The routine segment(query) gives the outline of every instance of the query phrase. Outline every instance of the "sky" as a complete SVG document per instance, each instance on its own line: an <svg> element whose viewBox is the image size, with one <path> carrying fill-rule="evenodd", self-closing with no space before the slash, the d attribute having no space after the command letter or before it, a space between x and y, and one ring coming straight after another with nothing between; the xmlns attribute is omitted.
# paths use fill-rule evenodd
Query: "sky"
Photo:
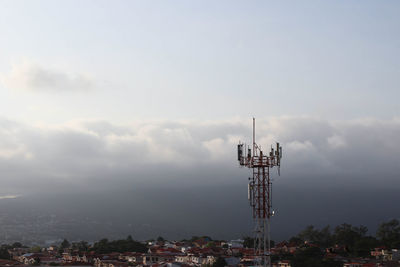
<svg viewBox="0 0 400 267"><path fill-rule="evenodd" d="M100 203L102 194L127 196L131 190L152 212L142 224L155 226L140 238L159 233L174 238L181 235L164 227L161 232L157 215L162 211L171 228L179 224L186 234L211 233L226 238L235 238L250 231L251 221L246 196L248 170L237 168L235 147L238 141L251 141L251 117L257 118L257 140L263 148L279 140L283 146L282 176L274 180L276 213L275 238L286 238L308 224L324 225L345 222L368 225L372 232L380 222L399 216L399 210L391 205L400 200L393 190L399 186L400 119L398 106L400 77L400 3L396 1L280 1L16 1L0 1L0 182L0 205L58 194L65 196L64 209L73 209L72 192L82 198L95 195ZM141 214L142 209L121 199L116 202L118 219L131 207L132 214ZM308 216L300 216L298 204ZM82 213L94 207L89 205L82 208ZM221 216L230 219L219 224ZM371 219L371 209L378 213Z"/></svg>

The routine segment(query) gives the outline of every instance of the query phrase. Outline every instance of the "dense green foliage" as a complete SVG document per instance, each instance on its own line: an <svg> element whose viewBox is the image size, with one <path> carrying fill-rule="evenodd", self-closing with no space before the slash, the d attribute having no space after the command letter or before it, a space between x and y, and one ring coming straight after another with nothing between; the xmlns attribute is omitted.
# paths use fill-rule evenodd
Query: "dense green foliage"
<svg viewBox="0 0 400 267"><path fill-rule="evenodd" d="M91 249L90 250L94 251L101 254L103 253L120 252L142 252L142 253L147 251L147 246L137 241L133 240L131 236L127 236L129 238L120 240L108 241L108 239L103 239L95 243Z"/></svg>
<svg viewBox="0 0 400 267"><path fill-rule="evenodd" d="M305 241L308 242L320 245L321 246L330 246L332 243L332 238L330 229L330 225L325 227L320 230L316 229L311 225L312 226L308 226L296 236L294 241L298 244L304 243Z"/></svg>
<svg viewBox="0 0 400 267"><path fill-rule="evenodd" d="M80 251L85 252L89 250L89 246L88 242L84 241L79 241L81 242L72 243L71 248L73 249L71 250L76 250Z"/></svg>
<svg viewBox="0 0 400 267"><path fill-rule="evenodd" d="M39 253L41 251L41 247L39 246L34 246L30 248L29 251L29 252L34 253Z"/></svg>
<svg viewBox="0 0 400 267"><path fill-rule="evenodd" d="M70 244L68 240L66 239L64 239L60 246L60 247L65 249L70 247Z"/></svg>
<svg viewBox="0 0 400 267"><path fill-rule="evenodd" d="M20 242L16 242L12 244L11 247L12 248L23 248L24 247Z"/></svg>
<svg viewBox="0 0 400 267"><path fill-rule="evenodd" d="M375 237L367 235L368 231L367 227L363 226L354 226L345 223L335 227L332 232L328 225L320 230L312 226L308 226L296 236L291 238L289 242L296 246L300 247L293 255L287 254L279 256L279 259L287 259L291 261L292 266L296 267L309 266L340 266L342 264L325 258L326 252L320 249L326 249L332 252L343 256L356 257L370 257L371 250L379 246L384 246L388 249L395 248L400 248L400 224L398 220L390 220L392 221L382 223L379 227Z"/></svg>
<svg viewBox="0 0 400 267"><path fill-rule="evenodd" d="M60 254L64 252L66 250L64 249L70 248L71 245L67 239L64 239L62 243L60 245L58 251Z"/></svg>
<svg viewBox="0 0 400 267"><path fill-rule="evenodd" d="M320 247L327 248L335 246L341 248L336 251L340 254L352 256L367 256L370 254L370 250L378 245L379 241L375 237L367 236L368 229L364 226L355 227L349 224L342 224L334 228L333 233L328 225L320 230L310 226L307 227L296 236L289 240L297 245L308 243L317 245Z"/></svg>
<svg viewBox="0 0 400 267"><path fill-rule="evenodd" d="M0 246L0 259L10 259L10 254L8 252L9 249L17 248L21 248L24 247L21 243L17 242L16 242L11 245L5 245L5 244Z"/></svg>
<svg viewBox="0 0 400 267"><path fill-rule="evenodd" d="M213 263L212 267L225 267L227 264L224 258L220 257L218 257L214 264Z"/></svg>
<svg viewBox="0 0 400 267"><path fill-rule="evenodd" d="M377 238L379 238L386 247L391 248L400 248L400 222L394 219L387 222L380 224L376 234Z"/></svg>
<svg viewBox="0 0 400 267"><path fill-rule="evenodd" d="M243 241L243 246L246 248L254 248L254 243L255 245L254 240L256 240L252 237L245 236L247 237L243 237L244 243ZM270 242L271 247L272 247L276 244L275 243L272 239ZM260 246L263 247L263 244Z"/></svg>
<svg viewBox="0 0 400 267"><path fill-rule="evenodd" d="M2 245L0 248L0 259L10 259L10 254L8 253L8 249L11 248L7 245Z"/></svg>
<svg viewBox="0 0 400 267"><path fill-rule="evenodd" d="M273 255L273 261L286 260L290 260L293 267L310 266L308 267L317 266L342 266L342 263L329 259L325 257L327 251L344 256L353 257L371 257L371 250L379 246L384 246L388 249L396 248L400 248L400 222L396 219L380 224L376 233L376 237L367 235L368 229L364 226L354 226L346 223L336 226L333 230L328 226L318 229L311 225L302 230L295 236L289 239L290 246L299 247L293 255L286 250L282 250L280 254ZM254 238L250 237L244 237L244 247L250 248L254 248Z"/></svg>
<svg viewBox="0 0 400 267"><path fill-rule="evenodd" d="M332 260L324 258L324 254L322 250L320 248L314 247L304 247L304 248L297 250L293 257L291 259L291 266L296 267L338 267L344 265L340 262L336 262Z"/></svg>
<svg viewBox="0 0 400 267"><path fill-rule="evenodd" d="M206 246L207 248L211 248L216 246L214 241L211 241L207 243Z"/></svg>

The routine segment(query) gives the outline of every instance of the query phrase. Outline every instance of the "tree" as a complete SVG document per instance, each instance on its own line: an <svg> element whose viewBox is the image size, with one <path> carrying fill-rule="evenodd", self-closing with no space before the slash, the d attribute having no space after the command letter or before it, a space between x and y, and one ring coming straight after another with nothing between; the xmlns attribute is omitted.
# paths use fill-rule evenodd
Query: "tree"
<svg viewBox="0 0 400 267"><path fill-rule="evenodd" d="M200 238L197 236L192 236L192 237L189 241L193 242L194 241L198 240Z"/></svg>
<svg viewBox="0 0 400 267"><path fill-rule="evenodd" d="M243 237L243 247L248 248L254 248L255 242L255 238L247 236ZM270 240L270 246L274 248L275 242L274 240ZM263 248L263 242L261 245L261 248ZM268 247L268 244L267 245Z"/></svg>
<svg viewBox="0 0 400 267"><path fill-rule="evenodd" d="M73 249L71 250L76 250L84 252L88 251L89 247L89 246L88 242L84 241L79 241L81 242L72 243L71 248Z"/></svg>
<svg viewBox="0 0 400 267"><path fill-rule="evenodd" d="M203 236L200 238L206 241L213 241L213 239L209 236Z"/></svg>
<svg viewBox="0 0 400 267"><path fill-rule="evenodd" d="M206 246L207 248L211 248L216 246L214 241L211 241L207 243Z"/></svg>
<svg viewBox="0 0 400 267"><path fill-rule="evenodd" d="M60 254L64 252L65 249L70 247L71 245L67 239L64 239L62 243L61 243L59 248L58 251Z"/></svg>
<svg viewBox="0 0 400 267"><path fill-rule="evenodd" d="M374 237L370 236L365 236L355 241L354 248L354 254L357 256L363 257L367 257L371 255L371 249L375 248L378 244L378 240Z"/></svg>
<svg viewBox="0 0 400 267"><path fill-rule="evenodd" d="M0 248L0 259L8 259L6 260L10 259L10 254L8 252L8 246L6 245L2 245Z"/></svg>
<svg viewBox="0 0 400 267"><path fill-rule="evenodd" d="M376 246L377 242L376 238L370 236L366 236L368 229L367 227L363 226L356 227L349 224L343 224L336 227L334 233L333 237L336 243L337 244L343 246L345 250L344 254L349 254L353 256L370 256L370 250Z"/></svg>
<svg viewBox="0 0 400 267"><path fill-rule="evenodd" d="M247 248L254 248L254 238L247 236L245 237L243 237L244 243L243 241L243 246Z"/></svg>
<svg viewBox="0 0 400 267"><path fill-rule="evenodd" d="M157 239L158 242L163 242L166 240L162 237L160 235Z"/></svg>
<svg viewBox="0 0 400 267"><path fill-rule="evenodd" d="M313 227L315 226L312 225L310 225L308 226L298 234L298 238L304 241L310 242L314 243L317 238L318 232L318 230Z"/></svg>
<svg viewBox="0 0 400 267"><path fill-rule="evenodd" d="M95 251L95 252L100 254L114 252L121 252L119 253L128 252L138 252L142 253L147 251L147 246L130 238L127 238L127 239L108 241L108 239L103 239L98 242L95 243L91 249L91 251Z"/></svg>
<svg viewBox="0 0 400 267"><path fill-rule="evenodd" d="M108 239L104 238L97 242L93 245L93 249L96 253L100 253L101 254L111 252L109 249Z"/></svg>
<svg viewBox="0 0 400 267"><path fill-rule="evenodd" d="M23 246L20 242L16 242L12 244L12 248L22 248Z"/></svg>
<svg viewBox="0 0 400 267"><path fill-rule="evenodd" d="M41 247L39 246L34 246L30 248L30 252L33 253L37 253L41 251Z"/></svg>
<svg viewBox="0 0 400 267"><path fill-rule="evenodd" d="M334 239L336 243L337 244L349 247L350 248L354 246L355 242L365 236L368 230L367 227L361 225L360 227L355 227L350 224L348 224L344 223L336 227L334 231Z"/></svg>
<svg viewBox="0 0 400 267"><path fill-rule="evenodd" d="M65 249L70 247L71 245L67 239L64 239L62 243L61 244L61 248Z"/></svg>
<svg viewBox="0 0 400 267"><path fill-rule="evenodd" d="M297 236L293 237L292 236L289 240L289 242L295 244L296 246L300 246L300 245L304 244L304 240L300 238Z"/></svg>
<svg viewBox="0 0 400 267"><path fill-rule="evenodd" d="M35 261L33 265L38 266L40 265L41 259L39 257L35 257L34 259Z"/></svg>
<svg viewBox="0 0 400 267"><path fill-rule="evenodd" d="M218 257L214 264L213 263L212 267L225 267L227 264L224 258L220 257Z"/></svg>
<svg viewBox="0 0 400 267"><path fill-rule="evenodd" d="M379 240L386 246L389 248L400 248L400 223L397 219L393 219L391 220L383 223L379 225L376 235Z"/></svg>
<svg viewBox="0 0 400 267"><path fill-rule="evenodd" d="M298 239L292 240L297 242L295 243L301 243L300 240L309 242L317 244L326 247L330 246L332 243L332 237L330 229L330 225L325 227L320 230L316 229L313 225L309 225L311 226L308 226L302 231L298 234L297 238Z"/></svg>
<svg viewBox="0 0 400 267"><path fill-rule="evenodd" d="M297 250L295 254L293 259L291 261L291 266L296 267L306 267L321 266L325 266L322 263L323 254L319 248L315 247L308 247L301 249Z"/></svg>

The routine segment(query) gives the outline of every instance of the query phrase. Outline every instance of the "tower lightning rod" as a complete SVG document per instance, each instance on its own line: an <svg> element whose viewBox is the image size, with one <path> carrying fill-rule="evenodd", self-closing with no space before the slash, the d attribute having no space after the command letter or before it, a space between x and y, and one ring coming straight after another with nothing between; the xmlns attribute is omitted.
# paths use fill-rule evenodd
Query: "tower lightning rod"
<svg viewBox="0 0 400 267"><path fill-rule="evenodd" d="M255 119L253 116L253 158L255 155Z"/></svg>
<svg viewBox="0 0 400 267"><path fill-rule="evenodd" d="M255 137L255 119L253 116L253 147L251 152L249 147L246 156L242 148L246 149L243 143L238 143L238 159L240 166L243 166L252 169L252 179L249 178L248 191L248 197L253 210L254 230L255 235L254 244L254 261L256 266L271 267L270 228L270 220L274 213L272 210L272 184L270 176L270 169L274 167L278 167L278 175L280 175L280 164L282 156L282 147L276 142L276 151L272 146L269 155L264 153L256 143Z"/></svg>

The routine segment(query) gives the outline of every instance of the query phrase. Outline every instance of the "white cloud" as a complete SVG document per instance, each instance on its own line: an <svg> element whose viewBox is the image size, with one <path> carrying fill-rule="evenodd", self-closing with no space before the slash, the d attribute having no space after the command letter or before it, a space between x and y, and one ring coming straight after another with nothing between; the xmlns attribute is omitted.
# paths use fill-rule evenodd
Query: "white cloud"
<svg viewBox="0 0 400 267"><path fill-rule="evenodd" d="M335 148L342 148L346 146L346 142L342 136L336 135L332 135L334 136L328 137L327 141L330 147Z"/></svg>
<svg viewBox="0 0 400 267"><path fill-rule="evenodd" d="M3 195L5 196L0 196L0 200L5 199L15 199L21 196L19 195Z"/></svg>
<svg viewBox="0 0 400 267"><path fill-rule="evenodd" d="M32 126L0 119L0 171L10 174L8 180L27 181L33 177L45 177L53 179L61 179L70 182L107 175L114 178L122 171L133 175L140 169L142 174L149 170L162 172L163 168L178 169L204 166L208 169L215 167L228 169L237 167L236 152L236 145L239 140L246 141L244 137L251 139L251 121L235 122L228 121L212 122L171 122L166 121L139 123L128 125L116 125L102 121L84 121L55 126ZM358 177L374 180L376 173L380 173L381 181L400 172L397 160L400 149L400 124L398 120L375 121L368 124L348 121L344 122L334 122L305 118L285 118L258 121L258 139L263 148L268 148L275 139L282 144L284 153L282 163L283 172L287 174L289 179L294 179L300 175L318 178L335 175L340 172L342 177ZM276 126L270 128L271 123Z"/></svg>
<svg viewBox="0 0 400 267"><path fill-rule="evenodd" d="M9 73L0 76L1 80L5 87L17 90L38 91L79 91L91 89L93 86L93 80L88 75L80 73L70 73L48 67L45 67L27 62L25 62L19 65L13 65L11 70Z"/></svg>
<svg viewBox="0 0 400 267"><path fill-rule="evenodd" d="M210 154L210 157L214 160L224 160L222 159L227 157L227 153L231 152L232 149L227 148L227 143L221 138L215 138L215 139L204 141L202 144L207 150Z"/></svg>
<svg viewBox="0 0 400 267"><path fill-rule="evenodd" d="M24 142L24 140L21 140L18 136L20 129L18 124L5 120L0 123L0 159L8 160L13 158L17 158L28 159L32 157L32 155L29 151Z"/></svg>
<svg viewBox="0 0 400 267"><path fill-rule="evenodd" d="M288 150L291 151L297 152L300 151L310 151L314 149L313 144L309 141L302 142L296 141L292 141L294 142L290 142L286 145Z"/></svg>

